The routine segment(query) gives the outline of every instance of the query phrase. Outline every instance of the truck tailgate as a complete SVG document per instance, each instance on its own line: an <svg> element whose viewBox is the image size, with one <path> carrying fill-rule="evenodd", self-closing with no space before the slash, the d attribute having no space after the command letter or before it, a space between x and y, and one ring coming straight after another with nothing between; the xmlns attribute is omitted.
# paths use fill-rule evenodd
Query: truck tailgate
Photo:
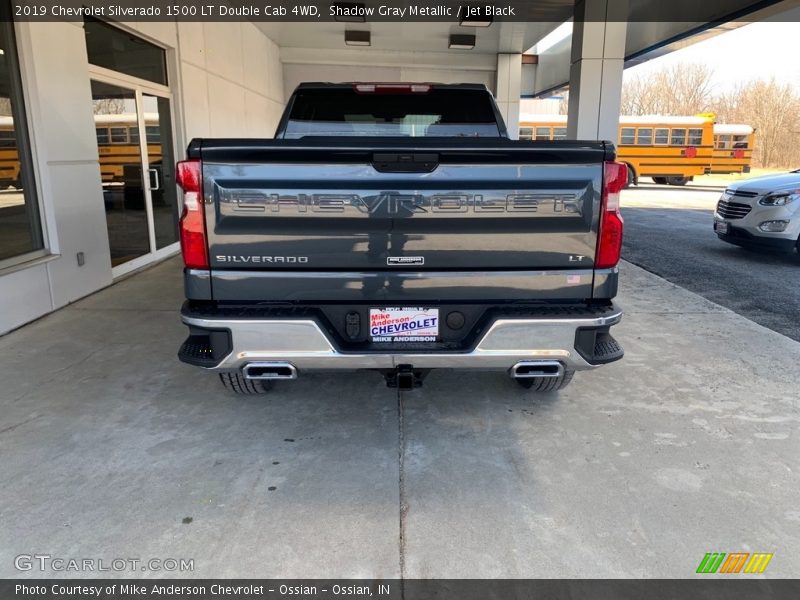
<svg viewBox="0 0 800 600"><path fill-rule="evenodd" d="M252 141L200 140L190 147L190 157L202 158L203 180L211 276L229 271L292 272L302 271L364 273L397 272L466 272L563 271L592 272L596 248L604 160L613 159L613 149L601 142L549 142L541 145L503 140L381 140L359 138ZM583 277L572 292L577 297L591 297L592 277Z"/></svg>

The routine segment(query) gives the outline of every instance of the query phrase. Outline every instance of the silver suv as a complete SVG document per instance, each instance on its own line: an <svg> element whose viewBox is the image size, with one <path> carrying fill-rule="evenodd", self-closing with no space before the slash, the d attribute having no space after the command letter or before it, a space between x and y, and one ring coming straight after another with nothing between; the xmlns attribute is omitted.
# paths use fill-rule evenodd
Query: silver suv
<svg viewBox="0 0 800 600"><path fill-rule="evenodd" d="M800 169L788 173L754 178L733 184L724 191L716 207L713 228L718 237L722 240L736 245L782 251L789 253L796 251L800 252Z"/></svg>

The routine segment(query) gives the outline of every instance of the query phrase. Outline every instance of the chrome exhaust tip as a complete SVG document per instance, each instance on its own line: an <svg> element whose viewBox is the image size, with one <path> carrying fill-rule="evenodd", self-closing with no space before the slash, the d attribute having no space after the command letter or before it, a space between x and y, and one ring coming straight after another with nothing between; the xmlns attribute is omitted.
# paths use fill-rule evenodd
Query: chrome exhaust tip
<svg viewBox="0 0 800 600"><path fill-rule="evenodd" d="M290 362L275 361L271 362L252 362L245 365L242 370L244 377L249 380L284 380L297 378L297 369Z"/></svg>
<svg viewBox="0 0 800 600"><path fill-rule="evenodd" d="M541 377L552 378L556 378L564 375L564 367L561 362L554 360L532 360L530 361L521 361L515 364L510 370L511 377L517 379Z"/></svg>

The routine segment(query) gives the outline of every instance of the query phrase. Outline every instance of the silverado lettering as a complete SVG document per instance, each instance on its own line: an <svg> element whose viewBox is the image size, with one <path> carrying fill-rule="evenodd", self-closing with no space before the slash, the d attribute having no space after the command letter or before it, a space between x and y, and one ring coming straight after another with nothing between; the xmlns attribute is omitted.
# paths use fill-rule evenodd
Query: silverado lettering
<svg viewBox="0 0 800 600"><path fill-rule="evenodd" d="M228 263L308 263L308 257L284 256L237 256L215 255L217 262Z"/></svg>
<svg viewBox="0 0 800 600"><path fill-rule="evenodd" d="M219 189L219 198L221 203L233 206L233 210L239 212L265 211L295 215L307 213L348 213L354 215L359 213L371 215L383 214L401 216L411 216L416 213L508 212L512 213L545 211L552 213L576 214L581 212L574 194L555 195L550 193L518 193L490 196L479 194L452 193L427 195L418 193L380 192L370 195L324 193L292 194L271 193L249 190Z"/></svg>

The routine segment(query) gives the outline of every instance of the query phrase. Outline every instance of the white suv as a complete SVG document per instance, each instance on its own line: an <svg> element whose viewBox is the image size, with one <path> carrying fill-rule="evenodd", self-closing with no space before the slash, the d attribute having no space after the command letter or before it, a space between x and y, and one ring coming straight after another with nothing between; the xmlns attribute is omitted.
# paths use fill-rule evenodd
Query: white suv
<svg viewBox="0 0 800 600"><path fill-rule="evenodd" d="M800 169L788 173L754 178L733 184L724 191L716 207L713 227L715 232L721 240L742 246L776 250L790 253L796 251L800 252Z"/></svg>

